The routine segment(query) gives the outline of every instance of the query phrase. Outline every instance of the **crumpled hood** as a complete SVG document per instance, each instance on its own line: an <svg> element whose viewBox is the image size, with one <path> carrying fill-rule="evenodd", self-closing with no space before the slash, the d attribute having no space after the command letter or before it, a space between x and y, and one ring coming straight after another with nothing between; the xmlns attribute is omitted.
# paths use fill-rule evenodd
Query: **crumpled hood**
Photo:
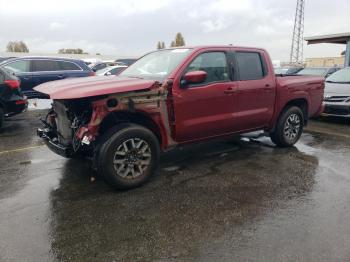
<svg viewBox="0 0 350 262"><path fill-rule="evenodd" d="M336 96L350 96L350 84L329 83L326 82L325 89L325 95Z"/></svg>
<svg viewBox="0 0 350 262"><path fill-rule="evenodd" d="M72 99L89 97L110 94L119 93L149 89L154 85L156 81L152 80L114 76L93 76L89 77L83 77L54 81L45 83L38 86L33 89L37 91L48 95L52 99Z"/></svg>

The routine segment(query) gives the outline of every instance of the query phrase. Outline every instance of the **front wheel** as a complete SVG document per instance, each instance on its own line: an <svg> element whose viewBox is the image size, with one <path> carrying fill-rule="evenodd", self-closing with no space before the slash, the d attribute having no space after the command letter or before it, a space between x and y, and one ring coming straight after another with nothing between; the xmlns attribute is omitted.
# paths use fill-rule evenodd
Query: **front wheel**
<svg viewBox="0 0 350 262"><path fill-rule="evenodd" d="M302 110L298 107L292 106L285 109L279 118L274 131L270 135L271 139L277 146L282 147L290 147L294 145L299 139L303 131L304 123L304 116Z"/></svg>
<svg viewBox="0 0 350 262"><path fill-rule="evenodd" d="M129 124L129 125L113 134L107 141L103 143L100 149L98 159L98 168L100 173L104 177L108 184L117 189L128 189L137 187L145 183L155 171L157 167L159 159L160 149L158 140L154 134L149 130L139 125Z"/></svg>

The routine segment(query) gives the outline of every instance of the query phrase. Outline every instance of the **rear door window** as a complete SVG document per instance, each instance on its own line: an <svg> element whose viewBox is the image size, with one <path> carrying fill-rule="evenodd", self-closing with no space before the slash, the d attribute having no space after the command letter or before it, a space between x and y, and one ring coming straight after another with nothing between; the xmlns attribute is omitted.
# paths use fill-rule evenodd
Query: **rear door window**
<svg viewBox="0 0 350 262"><path fill-rule="evenodd" d="M4 67L11 71L15 73L28 72L30 71L30 61L28 60L16 60L18 61L11 62L5 65Z"/></svg>
<svg viewBox="0 0 350 262"><path fill-rule="evenodd" d="M60 67L59 66L58 61L50 60L32 60L32 71L35 72L41 72L56 71L60 71Z"/></svg>
<svg viewBox="0 0 350 262"><path fill-rule="evenodd" d="M259 53L257 52L236 52L236 59L239 71L240 80L244 81L245 80L256 80L264 78L265 75L263 62Z"/></svg>
<svg viewBox="0 0 350 262"><path fill-rule="evenodd" d="M75 63L64 61L58 61L58 63L60 67L61 70L72 71L77 70L81 70L81 68L77 65Z"/></svg>

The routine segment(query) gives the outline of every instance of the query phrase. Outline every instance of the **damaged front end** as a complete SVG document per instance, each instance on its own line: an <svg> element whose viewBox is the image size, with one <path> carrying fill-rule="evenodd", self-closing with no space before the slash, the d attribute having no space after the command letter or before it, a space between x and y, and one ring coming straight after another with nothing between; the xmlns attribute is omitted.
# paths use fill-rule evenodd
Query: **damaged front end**
<svg viewBox="0 0 350 262"><path fill-rule="evenodd" d="M38 129L37 132L38 136L42 138L50 149L54 152L62 156L70 158L76 155L87 155L91 154L91 149L88 147L83 147L84 143L89 144L86 138L84 140L81 136L86 125L90 122L92 111L91 101L88 99L78 99L76 100L54 100L51 108L45 118L41 120L43 124L43 127Z"/></svg>
<svg viewBox="0 0 350 262"><path fill-rule="evenodd" d="M170 135L171 134L167 106L167 85L156 83L152 88L136 91L84 98L80 99L54 100L52 108L47 115L45 120L42 120L44 126L36 131L51 150L62 156L70 158L76 156L93 157L102 133L107 129L124 122L136 122L141 121L141 116L148 117L153 124L148 126L157 136L162 141L161 146L164 147L175 144ZM142 124L149 124L147 121Z"/></svg>

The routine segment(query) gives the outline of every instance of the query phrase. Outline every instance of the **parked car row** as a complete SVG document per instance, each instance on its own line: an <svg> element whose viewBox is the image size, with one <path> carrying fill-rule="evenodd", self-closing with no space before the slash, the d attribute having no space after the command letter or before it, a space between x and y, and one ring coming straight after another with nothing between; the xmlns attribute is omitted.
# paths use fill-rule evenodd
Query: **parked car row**
<svg viewBox="0 0 350 262"><path fill-rule="evenodd" d="M80 77L92 76L96 74L81 60L68 58L44 57L36 57L24 57L8 59L0 63L0 67L14 73L19 78L21 85L21 89L24 95L25 95L29 98L33 98L40 97L41 94L33 90L34 87L43 83L51 81L65 79L65 78Z"/></svg>
<svg viewBox="0 0 350 262"><path fill-rule="evenodd" d="M20 88L20 82L18 78L10 72L1 68L0 69L0 128L2 127L5 117L9 117L20 113L24 111L27 107L27 100L25 96L21 93Z"/></svg>
<svg viewBox="0 0 350 262"><path fill-rule="evenodd" d="M109 61L103 61L96 59L85 59L84 62L95 72L106 68L112 66L129 66L137 60L138 59L120 59Z"/></svg>
<svg viewBox="0 0 350 262"><path fill-rule="evenodd" d="M298 75L304 75L317 76L321 76L326 78L331 75L337 71L341 69L341 67L307 67L301 70L296 73Z"/></svg>
<svg viewBox="0 0 350 262"><path fill-rule="evenodd" d="M307 67L289 66L287 67L283 67L275 68L275 74L278 75L303 75L318 76L322 76L326 78L337 71L341 69L343 67Z"/></svg>
<svg viewBox="0 0 350 262"><path fill-rule="evenodd" d="M32 89L41 84L51 81L60 80L70 78L84 77L98 75L108 76L111 75L116 75L126 68L136 59L122 59L121 60L100 62L93 64L91 60L90 66L88 66L89 62L77 59L53 57L30 56L26 57L0 57L0 128L5 118L21 112L25 110L27 106L27 98L45 98L47 97L43 94ZM95 69L102 68L99 70Z"/></svg>

